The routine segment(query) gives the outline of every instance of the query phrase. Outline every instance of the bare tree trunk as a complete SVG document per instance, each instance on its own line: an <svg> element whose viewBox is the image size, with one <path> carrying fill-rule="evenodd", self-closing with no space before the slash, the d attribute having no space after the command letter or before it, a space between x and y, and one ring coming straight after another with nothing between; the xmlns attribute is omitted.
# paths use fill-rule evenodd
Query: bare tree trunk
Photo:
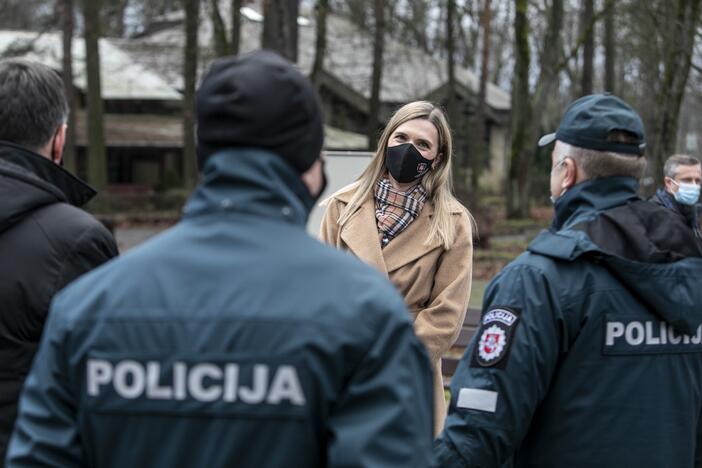
<svg viewBox="0 0 702 468"><path fill-rule="evenodd" d="M466 42L462 35L456 36L456 26L458 19L457 5L455 0L446 0L445 16L440 17L440 22L445 22L446 30L445 43L447 58L447 80L446 103L447 115L451 126L454 130L454 159L453 157L454 180L457 190L465 191L470 181L468 179L469 173L468 169L471 161L473 148L470 141L474 133L469 127L473 121L468 119L466 115L467 106L459 97L459 92L456 77L456 70L457 44ZM469 59L474 62L475 53L471 52ZM463 60L469 60L464 54ZM460 32L463 28L458 28Z"/></svg>
<svg viewBox="0 0 702 468"><path fill-rule="evenodd" d="M449 5L449 0L446 0L446 20L448 21L448 16L452 15L452 32L454 52L460 59L460 65L471 70L475 68L477 44L478 37L476 34L477 28L473 26L466 28L462 27L463 19L467 12L467 8L458 9L455 0L451 0L454 5ZM469 16L472 24L473 18L472 12L468 12ZM448 36L448 23L447 24L447 38ZM454 25L458 25L457 29Z"/></svg>
<svg viewBox="0 0 702 468"><path fill-rule="evenodd" d="M592 15L590 21L585 24L582 20L579 27L580 31L576 40L574 42L571 37L570 43L574 43L569 52L564 57L560 63L556 66L556 70L561 71L566 71L571 76L575 75L567 66L570 61L577 56L583 46L594 29L598 21L607 14L614 5L615 0L604 0L603 8L595 14ZM573 29L573 24L568 24L566 28L567 31ZM550 44L544 46L550 48Z"/></svg>
<svg viewBox="0 0 702 468"><path fill-rule="evenodd" d="M240 51L241 20L240 10L242 6L242 0L231 0L231 20L232 24L231 33L231 54L238 55Z"/></svg>
<svg viewBox="0 0 702 468"><path fill-rule="evenodd" d="M527 7L526 0L516 0L515 35L517 58L515 65L515 82L513 89L512 141L508 189L508 216L512 218L529 216L529 185L530 163L536 151L536 140L543 127L551 128L549 107L558 104L553 98L557 91L559 70L563 64L559 65L561 50L563 19L563 0L553 0L549 13L546 33L543 39L540 67L541 72L533 96L529 94L528 78L529 58Z"/></svg>
<svg viewBox="0 0 702 468"><path fill-rule="evenodd" d="M564 0L553 0L549 11L546 34L543 39L542 52L540 63L540 74L532 100L533 104L532 111L534 116L538 116L531 126L530 141L535 142L541 131L547 128L551 129L555 123L550 121L554 114L558 114L559 103L552 97L558 93L558 76L561 69L559 63L563 40L562 35L564 16Z"/></svg>
<svg viewBox="0 0 702 468"><path fill-rule="evenodd" d="M447 70L448 79L447 82L447 112L450 121L455 128L456 122L458 112L456 100L455 58L455 33L454 28L456 9L455 0L447 0L446 33ZM461 167L464 161L456 161Z"/></svg>
<svg viewBox="0 0 702 468"><path fill-rule="evenodd" d="M498 29L497 40L492 48L493 50L492 57L494 57L494 65L492 69L491 76L489 81L497 83L502 73L502 70L505 64L505 61L503 57L503 51L505 47L509 47L510 25L509 21L503 21L502 28ZM509 19L512 2L505 2L505 16Z"/></svg>
<svg viewBox="0 0 702 468"><path fill-rule="evenodd" d="M321 72L323 69L324 58L326 53L326 23L329 4L328 0L318 0L315 7L316 23L316 37L315 56L311 76L311 80L319 92L319 79Z"/></svg>
<svg viewBox="0 0 702 468"><path fill-rule="evenodd" d="M616 93L615 84L615 73L616 53L614 17L614 11L616 6L612 5L605 15L604 31L605 65L604 90L612 93Z"/></svg>
<svg viewBox="0 0 702 468"><path fill-rule="evenodd" d="M593 69L594 49L594 27L592 26L594 14L594 0L585 0L583 14L581 18L581 34L585 35L583 47L583 67L581 79L581 95L587 95L592 94L593 86L593 77L594 73Z"/></svg>
<svg viewBox="0 0 702 468"><path fill-rule="evenodd" d="M74 7L73 0L61 0L62 34L63 53L62 62L64 87L67 101L69 105L69 111L67 125L67 136L63 154L63 163L66 169L75 174L77 173L76 150L76 112L78 108L75 89L73 82L74 81L72 55L72 48L74 29Z"/></svg>
<svg viewBox="0 0 702 468"><path fill-rule="evenodd" d="M297 62L298 49L297 18L299 14L299 0L263 0L263 10L264 14L262 38L262 44L263 48L272 49L293 62Z"/></svg>
<svg viewBox="0 0 702 468"><path fill-rule="evenodd" d="M383 64L385 19L384 0L374 0L374 15L375 19L374 32L373 59L373 66L371 88L371 93L369 105L369 110L367 134L369 149L374 149L377 143L379 115L380 111L380 95L382 79Z"/></svg>
<svg viewBox="0 0 702 468"><path fill-rule="evenodd" d="M677 0L674 5L675 25L673 30L664 32L663 76L657 99L657 103L651 135L651 148L654 176L656 180L663 180L663 166L666 159L675 149L680 110L691 67L697 29L700 23L700 6L701 0Z"/></svg>
<svg viewBox="0 0 702 468"><path fill-rule="evenodd" d="M283 2L272 0L263 0L262 5L263 17L264 15L263 23L261 44L263 48L271 49L285 55L283 32L282 19L284 15L283 6Z"/></svg>
<svg viewBox="0 0 702 468"><path fill-rule="evenodd" d="M479 92L475 115L475 131L473 139L474 149L471 159L472 163L471 172L471 183L474 192L477 196L479 189L479 178L485 163L488 159L489 155L489 148L487 147L485 138L487 130L486 119L486 93L489 76L490 44L491 44L491 4L490 0L484 0L484 6L481 20L483 41L481 55L481 68Z"/></svg>
<svg viewBox="0 0 702 468"><path fill-rule="evenodd" d="M98 191L105 188L107 184L107 158L105 144L103 122L103 104L101 92L100 59L99 48L101 0L83 0L85 45L86 53L87 99L88 141L88 180Z"/></svg>
<svg viewBox="0 0 702 468"><path fill-rule="evenodd" d="M412 26L411 30L417 44L422 50L428 53L430 52L427 37L427 33L426 29L427 25L428 7L428 2L421 0L413 0L410 2L411 12L411 18Z"/></svg>
<svg viewBox="0 0 702 468"><path fill-rule="evenodd" d="M360 28L364 30L368 29L369 13L367 7L371 4L366 0L346 0L349 10L349 15L352 22Z"/></svg>
<svg viewBox="0 0 702 468"><path fill-rule="evenodd" d="M112 0L107 3L109 4L103 6L106 10L108 20L106 24L105 36L121 37L124 37L126 31L125 19L125 15L128 4L128 0Z"/></svg>
<svg viewBox="0 0 702 468"><path fill-rule="evenodd" d="M454 128L458 129L460 126L458 122L458 115L460 111L456 98L456 34L454 26L456 22L456 4L455 0L447 0L446 5L446 72L448 76L446 95L446 111L448 115L449 121ZM468 160L468 156L465 151L460 151L461 157L455 158L454 163L456 167L456 175L461 181L464 175L462 167L465 167ZM457 140L461 140L460 136L457 134ZM460 146L460 141L457 141L457 146Z"/></svg>
<svg viewBox="0 0 702 468"><path fill-rule="evenodd" d="M469 29L470 46L471 52L467 54L464 60L465 65L470 69L475 69L478 44L480 29L479 27L473 27ZM471 7L470 13L472 20L479 16L478 11L479 6L477 1L473 1ZM460 16L458 20L459 29L464 29L459 26L462 24Z"/></svg>
<svg viewBox="0 0 702 468"><path fill-rule="evenodd" d="M199 0L185 0L185 33L186 39L184 51L184 71L183 122L183 172L185 187L192 188L197 184L198 176L196 162L195 129L195 93L197 74L198 48Z"/></svg>
<svg viewBox="0 0 702 468"><path fill-rule="evenodd" d="M213 37L215 53L218 57L226 56L230 54L230 46L227 37L227 33L225 25L219 9L219 0L210 0L211 17L213 29Z"/></svg>
<svg viewBox="0 0 702 468"><path fill-rule="evenodd" d="M455 94L456 90L455 77L455 34L454 27L456 12L455 0L447 0L446 33L447 68L448 80L448 100L449 116L450 118L455 116Z"/></svg>
<svg viewBox="0 0 702 468"><path fill-rule="evenodd" d="M287 13L285 22L287 43L288 47L290 60L293 62L297 62L299 53L298 40L298 27L297 20L299 16L299 10L300 0L287 0L286 4L287 6Z"/></svg>
<svg viewBox="0 0 702 468"><path fill-rule="evenodd" d="M507 196L507 208L509 218L526 217L528 213L528 200L525 193L527 184L529 154L525 147L532 143L527 141L528 129L531 119L531 106L529 90L529 70L530 60L527 11L528 5L528 0L515 0L515 20L514 24L515 50L515 64L512 97L512 119L511 132L512 138Z"/></svg>

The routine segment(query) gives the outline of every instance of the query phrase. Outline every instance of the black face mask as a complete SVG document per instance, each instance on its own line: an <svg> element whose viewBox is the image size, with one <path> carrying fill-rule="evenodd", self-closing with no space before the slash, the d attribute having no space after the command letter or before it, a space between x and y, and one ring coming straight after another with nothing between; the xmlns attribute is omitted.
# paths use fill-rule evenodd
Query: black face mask
<svg viewBox="0 0 702 468"><path fill-rule="evenodd" d="M431 168L432 161L424 158L418 150L410 143L403 144L386 148L385 165L389 172L396 181L402 183L407 183L415 181L425 175Z"/></svg>

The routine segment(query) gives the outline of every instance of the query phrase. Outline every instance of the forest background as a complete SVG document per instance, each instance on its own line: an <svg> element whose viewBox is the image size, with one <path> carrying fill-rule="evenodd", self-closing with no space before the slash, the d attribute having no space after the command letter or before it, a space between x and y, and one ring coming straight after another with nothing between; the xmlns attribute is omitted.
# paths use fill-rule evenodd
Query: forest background
<svg viewBox="0 0 702 468"><path fill-rule="evenodd" d="M374 148L383 116L380 94L388 37L443 60L448 78L448 96L452 96L457 66L472 70L479 80L476 94L459 106L453 98L443 101L462 152L454 160L456 192L477 217L481 235L476 241L476 277L487 279L519 252L538 229L548 225L552 213L547 201L550 154L535 147L539 136L555 130L565 105L577 97L595 92L613 92L631 103L642 115L647 131L648 173L642 184L642 195L649 195L662 180L663 161L677 151L698 156L702 107L701 0L207 0L0 0L0 30L34 31L38 36L49 31L61 32L64 51L71 51L73 41L85 41L86 88L83 96L87 126L87 180L104 193L91 209L111 219L118 230L158 221L155 232L176 220L177 215L123 216L110 200L107 173L108 166L103 117L105 104L101 90L99 37L128 38L144 33L154 23L177 12L183 12L182 106L176 110L183 124L182 193L186 193L196 182L194 123L194 97L201 46L197 28L210 21L214 32L210 46L220 56L240 53L242 8L257 7L263 17L261 44L297 61L299 18L309 18L316 30L315 57L310 77L317 85L324 66L327 39L336 32L326 26L329 14L342 15L373 39L373 56L369 87L367 139L369 148ZM478 183L489 156L485 141L486 89L491 82L511 94L505 178L486 191ZM61 71L67 84L66 91L75 104L79 98L72 79L74 64L70 54L64 54ZM67 169L76 170L75 135L70 135L65 157ZM0 51L0 57L22 55L32 43Z"/></svg>

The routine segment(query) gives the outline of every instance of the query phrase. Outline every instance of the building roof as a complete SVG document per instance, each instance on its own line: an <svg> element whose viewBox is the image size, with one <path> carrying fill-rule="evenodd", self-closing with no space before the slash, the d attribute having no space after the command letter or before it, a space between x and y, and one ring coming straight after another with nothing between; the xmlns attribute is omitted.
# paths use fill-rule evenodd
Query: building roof
<svg viewBox="0 0 702 468"><path fill-rule="evenodd" d="M445 86L448 80L446 60L435 57L419 49L405 45L387 35L385 39L384 64L380 97L383 103L402 103L425 98ZM362 31L348 19L336 14L329 14L327 20L327 50L324 63L324 70L365 98L370 98L373 54L372 35ZM145 32L141 37L116 41L119 46L135 56L136 60L156 69L175 89L182 89L183 41L182 12L175 12L164 18L150 31ZM259 49L262 30L262 17L256 8L248 6L241 9L241 51L246 52ZM303 72L310 74L314 59L316 34L315 20L303 20L298 21L299 51L298 64ZM209 8L203 8L199 31L199 42L201 46L199 72L203 72L214 57L213 48L213 28L209 16ZM510 107L510 93L489 82L486 96L487 106L496 111L508 111ZM456 65L456 82L477 95L480 81L474 72ZM229 22L230 1L220 1L223 20Z"/></svg>
<svg viewBox="0 0 702 468"><path fill-rule="evenodd" d="M168 100L182 100L181 94L156 72L135 61L133 57L116 46L111 39L100 39L101 81L103 99ZM14 56L39 61L61 72L62 66L62 34L57 32L45 33L5 30L0 32L0 56ZM74 38L72 51L73 59L74 85L79 89L86 91L85 54L85 46L82 38Z"/></svg>
<svg viewBox="0 0 702 468"><path fill-rule="evenodd" d="M100 40L101 72L104 99L129 99L180 100L183 87L183 11L178 11L162 17L154 27L139 37L126 39L104 38ZM445 60L431 55L386 36L383 75L380 97L385 104L396 104L429 97L445 86L448 80ZM328 14L327 50L324 65L325 72L347 88L365 99L370 99L373 52L372 35L362 31L348 19L336 14ZM38 60L60 70L62 51L61 34L57 32L45 33L22 31L0 31L0 56L15 53L23 57ZM241 52L259 49L263 18L253 6L242 7ZM309 74L314 60L316 33L314 20L299 18L299 66L303 72ZM199 74L203 73L214 58L212 23L209 19L209 8L203 8L199 32L200 51ZM86 89L84 40L76 37L73 43L74 83L81 91ZM507 92L489 82L486 99L490 109L497 111L509 111L511 98ZM458 84L476 95L479 87L479 79L471 70L456 66L456 80ZM228 23L231 1L220 1L223 20Z"/></svg>

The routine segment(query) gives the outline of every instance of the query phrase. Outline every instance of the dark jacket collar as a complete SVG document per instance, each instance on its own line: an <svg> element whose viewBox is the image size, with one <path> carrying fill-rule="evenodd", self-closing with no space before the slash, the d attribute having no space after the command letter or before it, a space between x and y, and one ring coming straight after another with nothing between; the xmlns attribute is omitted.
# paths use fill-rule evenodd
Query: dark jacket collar
<svg viewBox="0 0 702 468"><path fill-rule="evenodd" d="M670 193L663 188L658 188L655 195L656 201L663 206L669 209L671 209L677 212L681 212L679 204Z"/></svg>
<svg viewBox="0 0 702 468"><path fill-rule="evenodd" d="M699 203L690 206L682 204L676 201L673 195L663 188L659 188L652 199L655 202L671 210L680 215L693 230L698 238L702 238L702 233L700 230L700 215L699 213L700 207Z"/></svg>
<svg viewBox="0 0 702 468"><path fill-rule="evenodd" d="M44 157L30 150L6 141L0 141L0 169L5 176L22 179L27 183L39 187L55 196L57 200L81 207L96 195L96 191L86 183L63 168Z"/></svg>
<svg viewBox="0 0 702 468"><path fill-rule="evenodd" d="M4 231L33 211L44 206L60 202L68 203L77 206L83 205L97 193L89 186L59 166L47 159L22 147L6 142L0 142L0 232Z"/></svg>
<svg viewBox="0 0 702 468"><path fill-rule="evenodd" d="M639 199L637 194L638 186L637 180L631 177L615 176L584 181L574 186L556 201L552 229L557 231L583 221L590 217L594 217L599 212Z"/></svg>
<svg viewBox="0 0 702 468"><path fill-rule="evenodd" d="M284 221L304 226L315 203L297 172L279 156L265 150L238 148L219 151L208 158L203 170L201 182L196 189L184 209L184 219L215 212L233 212L246 213Z"/></svg>
<svg viewBox="0 0 702 468"><path fill-rule="evenodd" d="M554 229L542 232L528 245L529 252L558 260L571 262L582 257L606 268L618 282L642 302L681 333L694 334L702 319L702 290L699 286L702 269L702 259L698 254L679 255L677 251L687 246L692 253L695 246L694 236L677 216L669 210L639 199L636 194L637 182L634 178L610 177L586 182L576 185L557 201Z"/></svg>

